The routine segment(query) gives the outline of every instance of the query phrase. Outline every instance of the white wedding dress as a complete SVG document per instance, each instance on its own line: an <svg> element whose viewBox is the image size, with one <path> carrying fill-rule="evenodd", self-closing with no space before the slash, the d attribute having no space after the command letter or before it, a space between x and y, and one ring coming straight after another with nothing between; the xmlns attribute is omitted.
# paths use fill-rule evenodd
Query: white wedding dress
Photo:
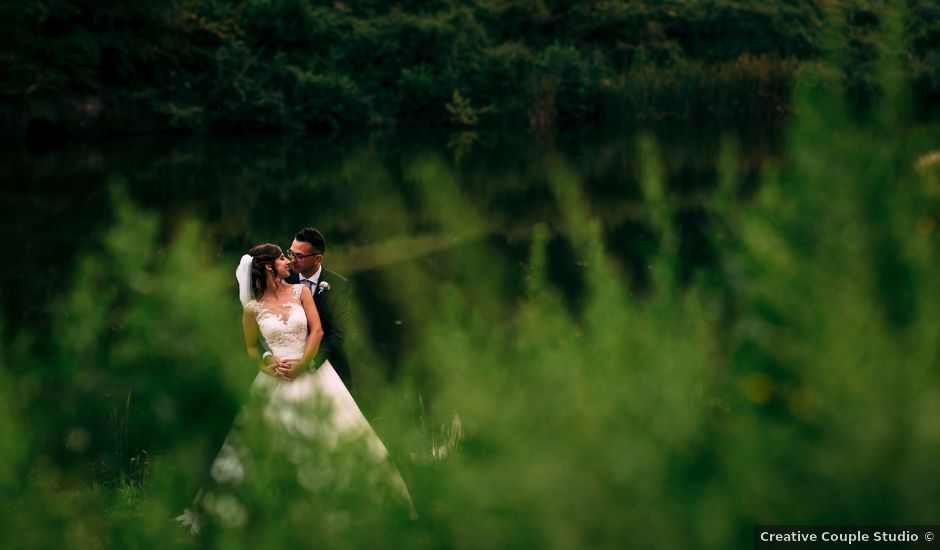
<svg viewBox="0 0 940 550"><path fill-rule="evenodd" d="M277 435L270 442L290 446L286 454L296 458L297 478L300 484L306 486L305 479L317 479L317 472L309 472L309 465L303 464L303 448L310 443L329 449L354 440L363 443L365 452L377 468L387 472L385 484L401 497L411 516L415 515L409 493L399 473L388 462L388 453L384 445L371 427L342 381L327 360L313 372L307 371L291 381L259 373L252 383L251 394L263 416L263 429ZM250 300L244 308L254 314L261 333L274 355L282 360L301 359L306 348L307 330L306 315L300 301L302 285L295 285L290 302L280 305L281 311L274 311L258 300ZM241 441L239 426L244 424L247 410L243 410L213 463L210 473L218 487L239 486L250 474L250 451ZM249 511L222 491L203 488L196 497L195 508L215 515L223 525L236 526L244 522ZM188 508L178 519L196 533L200 530L198 515Z"/></svg>
<svg viewBox="0 0 940 550"><path fill-rule="evenodd" d="M316 371L304 373L292 381L281 380L259 372L252 385L252 394L263 393L268 399L263 413L268 422L291 433L308 437L317 436L328 439L363 436L374 452L382 456L388 455L386 449L371 428L352 397L330 363L326 361ZM275 357L285 360L302 358L306 347L307 331L306 315L300 301L302 285L294 285L293 300L280 306L289 314L285 319L281 313L270 310L258 300L251 300L244 308L254 314L261 333ZM323 424L320 419L297 413L302 409L309 409L313 401L321 409L328 405L330 422Z"/></svg>

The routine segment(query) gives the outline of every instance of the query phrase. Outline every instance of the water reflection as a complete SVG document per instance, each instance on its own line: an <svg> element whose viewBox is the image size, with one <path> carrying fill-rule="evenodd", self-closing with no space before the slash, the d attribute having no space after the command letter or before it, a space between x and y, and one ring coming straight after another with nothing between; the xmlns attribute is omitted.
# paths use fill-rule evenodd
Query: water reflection
<svg viewBox="0 0 940 550"><path fill-rule="evenodd" d="M484 262L491 266L490 290L511 299L523 287L524 267L534 226L544 224L550 232L551 281L565 287L570 306L577 307L581 283L574 246L561 228L559 196L548 183L557 170L566 170L582 183L578 193L602 227L606 246L638 292L647 286L647 259L660 245L638 182L637 137L646 131L659 144L666 188L678 209L680 277L688 279L714 263L707 201L717 182L721 144L726 137L738 143L737 188L744 199L754 188L762 167L781 158L780 127L737 127L732 124L696 124L683 122L616 130L585 128L552 135L504 132L386 132L324 137L294 136L256 136L229 138L144 137L59 145L38 152L12 146L3 153L9 184L3 194L2 233L6 243L23 243L26 258L38 258L42 275L16 262L5 262L0 274L5 317L41 326L68 283L74 260L112 222L109 187L120 184L140 207L160 213L168 236L181 218L199 218L215 253L205 261L231 263L251 244L268 240L286 245L295 229L312 223L323 230L333 246L327 254L330 267L353 278L365 325L371 328L374 344L394 357L409 326L394 307L403 267L414 261L444 279L458 279L463 262Z"/></svg>

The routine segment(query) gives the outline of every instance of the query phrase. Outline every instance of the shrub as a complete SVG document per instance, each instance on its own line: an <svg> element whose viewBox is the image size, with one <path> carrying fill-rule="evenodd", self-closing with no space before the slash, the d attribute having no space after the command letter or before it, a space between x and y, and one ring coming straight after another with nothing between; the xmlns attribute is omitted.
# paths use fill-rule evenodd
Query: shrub
<svg viewBox="0 0 940 550"><path fill-rule="evenodd" d="M289 107L292 117L308 128L328 128L335 129L346 126L364 125L367 121L368 109L355 82L347 76L321 75L295 70L296 83L290 93L291 97Z"/></svg>

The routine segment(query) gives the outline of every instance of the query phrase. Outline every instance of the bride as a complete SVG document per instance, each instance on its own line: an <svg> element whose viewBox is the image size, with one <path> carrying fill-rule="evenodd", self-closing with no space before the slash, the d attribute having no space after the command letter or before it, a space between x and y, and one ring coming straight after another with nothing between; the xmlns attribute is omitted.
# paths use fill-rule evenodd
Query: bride
<svg viewBox="0 0 940 550"><path fill-rule="evenodd" d="M236 526L243 523L250 512L226 490L237 488L251 478L252 449L245 445L239 429L252 420L260 420L267 444L281 447L297 468L296 479L305 486L304 480L318 477L304 457L305 449L315 447L331 449L350 442L361 442L377 471L386 470L382 483L399 495L412 517L416 517L409 493L399 473L388 462L388 452L363 415L342 381L328 360L313 372L306 369L316 354L323 334L318 313L310 290L304 285L293 285L282 282L289 274L289 262L278 245L262 244L252 248L242 259L236 271L243 310L242 324L248 354L259 362L259 373L252 384L251 396L258 409L243 409L210 469L216 488L200 490L194 503L196 510L215 516L224 525ZM178 519L197 534L200 528L199 513L188 508ZM276 360L270 364L263 363L259 348L259 333L268 345ZM247 418L256 411L260 412L260 419Z"/></svg>

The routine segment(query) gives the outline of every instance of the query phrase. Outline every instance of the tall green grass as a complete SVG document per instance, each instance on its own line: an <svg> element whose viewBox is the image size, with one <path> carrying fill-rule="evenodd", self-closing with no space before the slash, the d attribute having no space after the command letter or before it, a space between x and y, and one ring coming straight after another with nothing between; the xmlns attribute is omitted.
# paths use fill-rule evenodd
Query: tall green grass
<svg viewBox="0 0 940 550"><path fill-rule="evenodd" d="M753 523L929 523L940 513L936 459L940 450L940 330L938 267L936 165L916 160L936 145L913 133L890 48L881 64L881 95L871 115L859 120L845 105L839 77L821 70L800 82L786 165L766 175L754 200L739 199L733 146L727 148L722 178L707 207L718 263L713 272L680 278L677 197L665 186L655 142L641 144L644 215L657 237L648 291L637 293L606 247L602 225L572 171L551 154L541 160L559 217L533 227L522 292L505 291L513 270L485 241L468 240L432 263L406 262L387 283L410 336L394 383L367 383L367 410L407 483L420 517L410 522L399 506L376 498L371 465L352 449L333 452L316 445L296 449L301 463L285 468L262 425L245 437L261 456L232 513L220 513L196 540L171 520L206 481L205 469L244 398L255 368L242 354L231 265L205 261L212 255L196 224L165 227L115 194L115 226L83 258L49 332L25 335L9 319L0 389L9 411L0 420L0 481L4 494L0 524L20 545L97 547L301 545L323 547L747 547ZM416 192L410 203L430 205L419 225L447 235L474 236L487 217L466 201L445 168L430 158L407 168ZM368 373L384 360L357 323L357 367ZM560 287L551 274L573 263L583 284ZM447 443L455 413L463 436ZM405 201L382 213L409 212ZM567 255L549 243L565 240Z"/></svg>

